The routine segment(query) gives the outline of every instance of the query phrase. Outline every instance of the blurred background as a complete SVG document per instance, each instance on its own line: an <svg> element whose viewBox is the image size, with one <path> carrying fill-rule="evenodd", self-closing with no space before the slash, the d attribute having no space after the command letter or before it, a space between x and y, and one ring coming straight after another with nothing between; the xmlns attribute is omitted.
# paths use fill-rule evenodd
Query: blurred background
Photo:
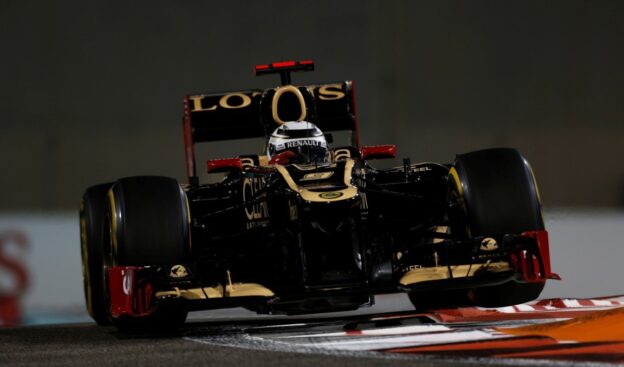
<svg viewBox="0 0 624 367"><path fill-rule="evenodd" d="M570 242L589 233L609 233L609 251L594 237L578 246L591 255L599 252L604 258L579 266L579 252L559 243L564 253L552 255L558 267L614 270L608 259L623 258L619 237L624 205L624 143L624 47L624 1L552 1L225 1L0 1L0 309L12 307L1 299L22 296L28 311L76 308L78 317L83 314L77 217L79 199L87 186L125 176L147 174L171 176L183 181L185 172L181 125L182 99L185 94L276 86L276 77L254 78L253 65L275 61L312 59L316 64L316 72L293 74L294 83L316 83L355 79L363 144L397 144L399 157L411 157L412 161L452 162L455 154L489 147L516 146L533 165L552 228L565 228ZM222 154L222 146L203 149L203 158L217 158ZM578 281L565 281L570 290L550 291L552 296L579 290ZM262 146L231 143L231 149L258 149ZM612 223L610 227L592 227L587 223ZM592 295L591 284L583 294L565 294L569 296ZM580 236L568 235L576 228Z"/></svg>

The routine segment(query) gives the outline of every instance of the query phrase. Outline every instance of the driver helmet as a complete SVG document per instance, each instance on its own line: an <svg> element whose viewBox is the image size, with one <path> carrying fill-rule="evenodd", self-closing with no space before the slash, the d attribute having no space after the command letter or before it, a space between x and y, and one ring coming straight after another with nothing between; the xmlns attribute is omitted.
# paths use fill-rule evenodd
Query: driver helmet
<svg viewBox="0 0 624 367"><path fill-rule="evenodd" d="M288 150L296 154L290 160L291 163L326 163L329 159L329 152L327 142L323 133L319 128L312 123L305 121L293 121L282 124L272 134L268 142L267 153L269 161L276 155Z"/></svg>

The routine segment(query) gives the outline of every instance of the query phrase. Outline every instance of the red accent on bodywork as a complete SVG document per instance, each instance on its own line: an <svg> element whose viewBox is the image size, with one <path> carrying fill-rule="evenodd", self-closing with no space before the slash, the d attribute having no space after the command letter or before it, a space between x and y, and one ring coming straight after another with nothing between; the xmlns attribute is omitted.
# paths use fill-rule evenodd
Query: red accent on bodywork
<svg viewBox="0 0 624 367"><path fill-rule="evenodd" d="M362 160L373 159L377 159L394 158L396 155L396 145L388 145L366 146L362 147L360 151L360 155Z"/></svg>
<svg viewBox="0 0 624 367"><path fill-rule="evenodd" d="M190 101L189 96L185 96L184 101L184 105L183 128L184 135L185 153L186 163L187 183L191 184L191 177L197 176L196 172L195 163L195 156L194 145L191 122L190 105Z"/></svg>
<svg viewBox="0 0 624 367"><path fill-rule="evenodd" d="M207 161L207 170L209 173L224 172L233 170L237 170L242 171L242 162L240 158L227 158L225 159L215 159Z"/></svg>
<svg viewBox="0 0 624 367"><path fill-rule="evenodd" d="M118 318L124 315L136 317L148 316L152 313L153 289L151 284L148 280L143 267L129 266L115 266L108 268L108 278L110 302L110 313L113 318Z"/></svg>
<svg viewBox="0 0 624 367"><path fill-rule="evenodd" d="M260 71L267 70L271 67L267 64L262 64L264 65L259 65L255 66L255 75L258 75L259 70Z"/></svg>
<svg viewBox="0 0 624 367"><path fill-rule="evenodd" d="M281 68L292 67L296 66L297 63L294 61L286 61L282 62L276 62L271 64L273 68L277 69Z"/></svg>
<svg viewBox="0 0 624 367"><path fill-rule="evenodd" d="M255 66L255 73L257 76L260 72L262 74L267 73L284 71L309 70L313 70L314 62L310 60L300 61L301 62L291 61L276 62L269 64L263 64ZM280 70L284 68L286 70Z"/></svg>
<svg viewBox="0 0 624 367"><path fill-rule="evenodd" d="M281 165L285 165L289 164L291 159L296 155L294 152L290 151L284 151L273 156L269 162L270 165L277 164Z"/></svg>
<svg viewBox="0 0 624 367"><path fill-rule="evenodd" d="M561 279L559 275L551 271L551 267L548 232L545 230L537 230L535 231L527 231L522 233L522 236L534 239L536 242L538 251L543 263L543 273L541 272L539 264L539 259L533 254L525 250L519 251L512 255L512 261L518 270L523 274L526 281L531 282L542 282L547 279L554 279L559 280Z"/></svg>

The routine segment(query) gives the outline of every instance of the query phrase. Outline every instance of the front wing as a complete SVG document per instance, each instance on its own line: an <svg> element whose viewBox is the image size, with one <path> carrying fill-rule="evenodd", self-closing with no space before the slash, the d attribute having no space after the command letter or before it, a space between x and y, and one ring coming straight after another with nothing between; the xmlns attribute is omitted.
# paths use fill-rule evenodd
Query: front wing
<svg viewBox="0 0 624 367"><path fill-rule="evenodd" d="M433 289L446 290L472 288L497 285L511 282L522 283L543 283L548 279L559 279L559 276L551 271L548 234L545 230L523 232L519 235L503 235L497 251L499 257L492 254L491 259L480 262L475 261L468 264L442 265L431 267L418 267L403 273L394 284L375 287L359 284L344 285L338 288L324 289L301 289L300 293L285 295L275 294L269 289L260 284L251 283L203 284L189 273L185 265L177 264L170 266L114 266L107 269L111 314L114 319L125 316L142 317L151 315L159 305L166 303L175 303L189 311L244 306L270 312L274 306L286 303L305 302L306 300L338 297L348 295L369 295L401 291L409 293ZM473 245L483 245L487 239L479 238L474 240ZM499 260L502 255L510 261Z"/></svg>

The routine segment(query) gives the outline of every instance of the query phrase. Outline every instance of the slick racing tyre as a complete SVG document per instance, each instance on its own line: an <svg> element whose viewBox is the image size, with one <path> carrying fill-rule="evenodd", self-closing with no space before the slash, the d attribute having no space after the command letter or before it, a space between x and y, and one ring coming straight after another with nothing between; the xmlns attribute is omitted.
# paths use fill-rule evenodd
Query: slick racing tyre
<svg viewBox="0 0 624 367"><path fill-rule="evenodd" d="M104 251L105 247L103 234L105 218L105 205L107 193L112 184L107 183L90 187L85 192L82 198L80 209L80 224L82 265L84 289L86 305L90 315L98 325L110 325L107 307L104 296Z"/></svg>
<svg viewBox="0 0 624 367"><path fill-rule="evenodd" d="M108 209L111 215L112 254L115 265L126 266L159 265L182 263L187 259L189 243L189 222L186 198L184 193L175 179L153 176L140 176L120 179L113 186L107 197Z"/></svg>
<svg viewBox="0 0 624 367"><path fill-rule="evenodd" d="M538 189L530 166L517 150L504 148L476 151L458 156L449 174L449 201L457 204L450 214L451 232L464 239L488 235L517 234L527 231L544 229ZM526 302L537 298L543 289L544 282L522 284L512 282L499 285L477 288L471 292L470 297L478 306L499 307Z"/></svg>
<svg viewBox="0 0 624 367"><path fill-rule="evenodd" d="M181 264L187 262L189 256L190 238L189 212L186 196L175 179L153 176L141 176L120 179L112 187L107 196L106 208L107 216L106 220L110 234L108 266L145 266ZM137 328L166 328L175 327L185 322L187 310L168 306L158 306L151 316L138 318L124 317L113 321L120 329L130 330Z"/></svg>

